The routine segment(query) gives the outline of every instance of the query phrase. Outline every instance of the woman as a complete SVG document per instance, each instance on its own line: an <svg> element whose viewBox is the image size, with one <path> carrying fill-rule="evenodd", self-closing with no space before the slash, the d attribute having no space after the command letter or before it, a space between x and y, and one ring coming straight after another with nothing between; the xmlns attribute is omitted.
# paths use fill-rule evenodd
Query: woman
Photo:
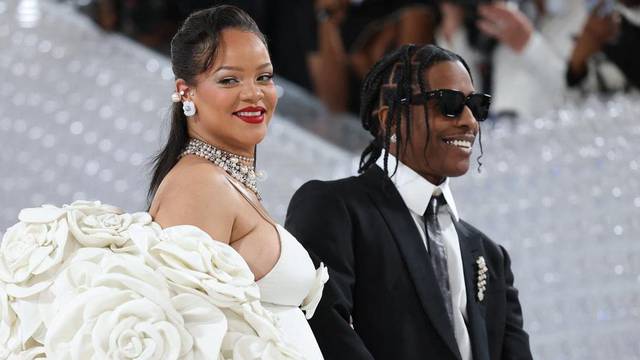
<svg viewBox="0 0 640 360"><path fill-rule="evenodd" d="M148 212L127 214L116 208L96 202L79 201L59 208L48 205L19 212L20 222L7 230L0 246L0 358L109 359L323 359L307 320L312 316L329 275L323 265L316 271L308 254L290 233L273 221L262 207L255 183L255 146L264 138L277 101L272 68L265 40L253 20L243 11L233 6L220 6L193 13L172 40L172 61L176 82L171 130L167 144L158 157L150 189L153 200Z"/></svg>
<svg viewBox="0 0 640 360"><path fill-rule="evenodd" d="M191 14L171 42L171 55L174 73L177 79L170 136L165 148L158 157L150 191L154 196L149 212L161 226L166 227L182 224L194 225L207 232L212 238L229 244L246 260L260 288L263 302L279 316L286 334L309 358L321 358L320 352L303 315L298 307L307 295L315 279L315 272L309 255L292 236L272 220L260 203L260 195L256 187L255 162L255 147L265 136L277 102L277 95L273 80L273 71L265 39L252 19L240 9L229 6L222 6Z"/></svg>

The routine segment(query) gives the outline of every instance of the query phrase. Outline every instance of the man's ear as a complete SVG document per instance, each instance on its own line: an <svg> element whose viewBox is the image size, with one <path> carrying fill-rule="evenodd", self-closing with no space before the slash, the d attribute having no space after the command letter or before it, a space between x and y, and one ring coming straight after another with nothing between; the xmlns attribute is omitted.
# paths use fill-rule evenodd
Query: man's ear
<svg viewBox="0 0 640 360"><path fill-rule="evenodd" d="M388 115L389 107L385 105L379 108L377 112L377 115L380 126L379 128L381 132L385 131L386 129L388 119ZM393 124L391 124L392 126L393 128Z"/></svg>
<svg viewBox="0 0 640 360"><path fill-rule="evenodd" d="M379 127L381 128L385 128L386 126L386 121L389 108L389 107L385 105L383 106L382 106L378 109L377 114L378 120L381 126Z"/></svg>

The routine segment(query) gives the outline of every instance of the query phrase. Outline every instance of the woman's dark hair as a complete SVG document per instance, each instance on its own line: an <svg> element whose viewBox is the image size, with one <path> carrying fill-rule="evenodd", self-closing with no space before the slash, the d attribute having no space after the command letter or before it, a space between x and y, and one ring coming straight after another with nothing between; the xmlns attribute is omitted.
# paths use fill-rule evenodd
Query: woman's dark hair
<svg viewBox="0 0 640 360"><path fill-rule="evenodd" d="M266 40L253 19L245 12L239 8L228 5L222 5L195 12L188 17L171 41L171 57L172 69L176 79L183 79L189 86L194 86L196 82L196 76L210 70L214 63L218 50L222 31L231 28L254 33L266 45ZM171 127L167 142L163 149L153 159L153 173L148 192L149 202L153 198L161 182L178 161L178 157L185 147L189 139L187 124L187 119L182 109L182 102L173 103L171 111Z"/></svg>
<svg viewBox="0 0 640 360"><path fill-rule="evenodd" d="M459 61L472 76L469 68L463 58L452 52L437 46L428 44L419 48L414 45L405 45L389 54L376 63L364 79L361 95L360 117L362 122L362 126L372 134L374 138L362 153L358 173L364 172L376 162L384 152L384 172L388 174L388 159L391 133L392 126L400 130L404 125L407 141L411 141L412 118L410 108L410 99L416 88L424 95L429 90L429 86L426 82L424 74L431 66L444 61ZM384 124L386 129L380 129L381 123L378 117L378 112L382 106L388 106L387 118ZM400 131L396 131L396 144L398 149L403 149L403 140ZM424 107L425 118L428 116L426 101ZM427 131L429 131L429 125L427 120Z"/></svg>

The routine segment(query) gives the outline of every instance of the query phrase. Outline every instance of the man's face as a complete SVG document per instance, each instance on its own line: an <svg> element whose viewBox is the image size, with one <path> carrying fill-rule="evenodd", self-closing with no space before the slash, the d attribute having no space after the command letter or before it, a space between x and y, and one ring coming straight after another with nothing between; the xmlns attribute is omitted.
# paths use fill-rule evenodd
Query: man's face
<svg viewBox="0 0 640 360"><path fill-rule="evenodd" d="M460 115L454 118L444 116L439 109L437 99L432 99L427 102L429 129L425 120L424 106L411 106L412 118L411 138L400 153L400 160L433 184L439 184L447 177L456 177L464 174L469 170L472 147L479 129L479 125L470 109L466 105ZM444 61L431 66L424 74L429 90L449 89L456 90L468 95L475 91L469 74L463 65L457 61ZM402 138L407 139L404 129L399 129L402 133Z"/></svg>

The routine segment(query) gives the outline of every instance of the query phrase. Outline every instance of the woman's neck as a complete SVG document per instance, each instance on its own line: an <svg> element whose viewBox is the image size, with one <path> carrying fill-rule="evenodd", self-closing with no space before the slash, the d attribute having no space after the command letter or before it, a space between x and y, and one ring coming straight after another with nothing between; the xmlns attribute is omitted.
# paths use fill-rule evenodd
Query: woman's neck
<svg viewBox="0 0 640 360"><path fill-rule="evenodd" d="M190 130L189 133L190 138L193 138L201 141L214 147L225 151L242 157L253 158L255 151L255 147L250 148L239 146L234 146L230 144L224 142L212 136L207 136L206 134L202 134L195 131Z"/></svg>

